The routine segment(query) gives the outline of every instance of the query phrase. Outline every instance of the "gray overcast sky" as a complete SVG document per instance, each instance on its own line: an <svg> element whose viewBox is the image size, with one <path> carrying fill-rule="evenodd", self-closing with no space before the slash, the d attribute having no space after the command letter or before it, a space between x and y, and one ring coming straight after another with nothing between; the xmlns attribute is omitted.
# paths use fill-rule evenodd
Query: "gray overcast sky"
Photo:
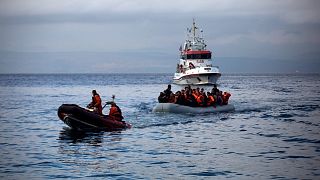
<svg viewBox="0 0 320 180"><path fill-rule="evenodd" d="M179 0L67 0L60 1L54 0L0 0L0 73L91 73L174 72L179 57L178 52L179 47L184 41L186 34L186 29L191 26L193 17L201 29L203 29L208 47L214 54L215 64L220 66L222 73L253 72L270 72L285 73L298 71L307 73L320 71L320 0L201 0L197 1Z"/></svg>

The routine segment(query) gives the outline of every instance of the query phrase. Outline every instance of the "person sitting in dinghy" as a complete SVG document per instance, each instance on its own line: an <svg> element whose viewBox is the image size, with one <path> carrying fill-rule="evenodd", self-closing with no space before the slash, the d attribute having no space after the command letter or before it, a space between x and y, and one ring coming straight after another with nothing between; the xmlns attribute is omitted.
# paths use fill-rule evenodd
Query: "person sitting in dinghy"
<svg viewBox="0 0 320 180"><path fill-rule="evenodd" d="M168 98L166 99L169 99L171 94L172 94L171 87L170 83L165 91L164 89L165 96Z"/></svg>
<svg viewBox="0 0 320 180"><path fill-rule="evenodd" d="M97 90L92 90L92 99L91 104L90 102L87 106L87 108L92 109L93 109L94 112L100 115L102 115L102 106L101 101L102 103L100 96L96 91Z"/></svg>
<svg viewBox="0 0 320 180"><path fill-rule="evenodd" d="M215 104L215 100L213 95L209 92L207 92L207 106L214 106Z"/></svg>
<svg viewBox="0 0 320 180"><path fill-rule="evenodd" d="M170 97L166 100L166 103L175 103L176 102L176 98L174 93L172 93L168 96Z"/></svg>
<svg viewBox="0 0 320 180"><path fill-rule="evenodd" d="M168 103L168 102L172 103L176 102L172 99L174 99L174 95L172 91L171 90L171 85L169 84L167 88L167 89L162 92L160 92L160 94L158 98L158 102L161 103Z"/></svg>
<svg viewBox="0 0 320 180"><path fill-rule="evenodd" d="M123 119L122 113L120 108L117 106L115 102L111 102L111 107L109 113L109 117L110 119L118 121L122 121Z"/></svg>
<svg viewBox="0 0 320 180"><path fill-rule="evenodd" d="M223 105L222 92L223 91L219 91L216 96L217 101L217 105L223 106L221 105Z"/></svg>
<svg viewBox="0 0 320 180"><path fill-rule="evenodd" d="M160 94L158 98L158 102L161 103L166 103L167 101L167 99L164 92L160 92Z"/></svg>
<svg viewBox="0 0 320 180"><path fill-rule="evenodd" d="M231 95L229 92L224 92L222 96L223 103L221 104L225 105L228 105L228 101Z"/></svg>
<svg viewBox="0 0 320 180"><path fill-rule="evenodd" d="M185 105L186 104L185 91L183 88L181 92L179 91L176 92L176 99L175 103L181 105Z"/></svg>
<svg viewBox="0 0 320 180"><path fill-rule="evenodd" d="M186 103L184 103L188 106L195 107L197 106L197 102L195 97L192 93L192 91L188 91L186 95L186 101L185 99Z"/></svg>

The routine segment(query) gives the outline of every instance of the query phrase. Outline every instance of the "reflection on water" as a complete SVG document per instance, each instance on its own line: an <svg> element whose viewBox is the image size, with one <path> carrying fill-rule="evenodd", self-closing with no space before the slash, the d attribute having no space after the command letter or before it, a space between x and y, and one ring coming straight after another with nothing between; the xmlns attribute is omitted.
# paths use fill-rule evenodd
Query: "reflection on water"
<svg viewBox="0 0 320 180"><path fill-rule="evenodd" d="M60 131L59 136L60 143L65 143L69 144L70 143L74 144L79 143L87 143L89 144L98 146L101 145L102 140L103 132L90 132L80 131L69 128L64 128L64 129Z"/></svg>
<svg viewBox="0 0 320 180"><path fill-rule="evenodd" d="M121 136L121 131L114 131L110 132L100 131L81 131L66 127L62 129L59 134L59 142L61 143L65 143L70 144L70 143L74 144L79 143L86 143L93 146L101 146L101 144L103 140L103 136L105 136L106 135L110 137L108 139L112 141L120 141L121 139L120 134Z"/></svg>
<svg viewBox="0 0 320 180"><path fill-rule="evenodd" d="M81 168L85 167L89 170L93 172L105 172L96 177L106 177L110 175L106 171L112 169L119 168L119 163L117 159L120 155L114 151L110 151L109 149L116 146L121 140L121 131L111 132L106 132L102 131L98 132L90 132L80 131L69 128L63 128L59 134L59 144L58 153L64 158L59 158L60 163L64 166L69 167L77 167ZM75 176L69 176L70 178Z"/></svg>

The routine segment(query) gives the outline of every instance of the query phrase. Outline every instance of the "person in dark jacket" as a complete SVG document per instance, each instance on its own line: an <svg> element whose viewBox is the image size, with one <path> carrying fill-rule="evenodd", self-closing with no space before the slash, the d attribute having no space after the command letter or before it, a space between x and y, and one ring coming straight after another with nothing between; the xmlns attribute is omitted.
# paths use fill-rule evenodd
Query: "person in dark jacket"
<svg viewBox="0 0 320 180"><path fill-rule="evenodd" d="M158 102L161 103L167 103L168 101L168 99L166 97L164 92L160 92L160 94L158 98Z"/></svg>
<svg viewBox="0 0 320 180"><path fill-rule="evenodd" d="M167 98L168 99L169 99L172 92L171 90L171 86L170 83L165 91L164 89L164 93Z"/></svg>

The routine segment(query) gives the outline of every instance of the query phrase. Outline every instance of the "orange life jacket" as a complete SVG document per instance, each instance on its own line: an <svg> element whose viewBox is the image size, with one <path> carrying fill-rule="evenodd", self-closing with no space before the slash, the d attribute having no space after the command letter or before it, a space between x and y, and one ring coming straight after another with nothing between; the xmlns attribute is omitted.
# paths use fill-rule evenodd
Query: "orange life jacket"
<svg viewBox="0 0 320 180"><path fill-rule="evenodd" d="M230 93L226 92L222 95L223 103L225 105L229 104L228 103L229 97L232 95Z"/></svg>
<svg viewBox="0 0 320 180"><path fill-rule="evenodd" d="M95 97L93 98L94 100L94 106L102 105L101 104L101 99L99 95L98 94L93 96Z"/></svg>
<svg viewBox="0 0 320 180"><path fill-rule="evenodd" d="M192 97L193 95L196 100L197 100L198 97L196 93L192 93Z"/></svg>
<svg viewBox="0 0 320 180"><path fill-rule="evenodd" d="M203 103L204 99L203 95L200 94L197 98L196 100L199 106L203 106L203 105L204 101Z"/></svg>
<svg viewBox="0 0 320 180"><path fill-rule="evenodd" d="M211 94L209 97L208 95L208 100L207 105L210 106L214 104L215 100L213 96Z"/></svg>
<svg viewBox="0 0 320 180"><path fill-rule="evenodd" d="M118 108L116 106L112 106L110 109L109 115L109 119L110 117L111 119L121 121L123 118L121 112L119 112Z"/></svg>
<svg viewBox="0 0 320 180"><path fill-rule="evenodd" d="M97 107L97 112L100 114L102 114L102 108L101 99L99 95L97 93L95 96L94 94L93 101L93 105L96 109Z"/></svg>

